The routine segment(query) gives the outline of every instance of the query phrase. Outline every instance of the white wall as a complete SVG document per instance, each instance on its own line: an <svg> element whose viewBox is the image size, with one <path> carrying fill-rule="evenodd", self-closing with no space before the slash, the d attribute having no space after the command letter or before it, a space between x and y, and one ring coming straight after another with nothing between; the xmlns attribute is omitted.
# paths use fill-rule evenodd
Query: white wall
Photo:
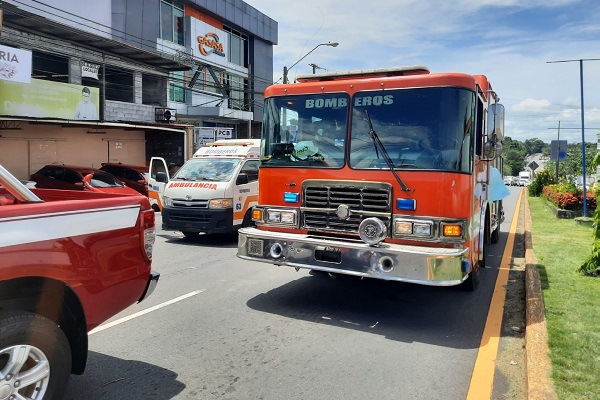
<svg viewBox="0 0 600 400"><path fill-rule="evenodd" d="M104 37L110 37L111 16L112 12L111 4L111 0L44 0L40 2L31 2L31 6L21 4L26 2L21 1L17 3L11 0L4 0L5 3L9 3L28 12L40 15L58 22Z"/></svg>

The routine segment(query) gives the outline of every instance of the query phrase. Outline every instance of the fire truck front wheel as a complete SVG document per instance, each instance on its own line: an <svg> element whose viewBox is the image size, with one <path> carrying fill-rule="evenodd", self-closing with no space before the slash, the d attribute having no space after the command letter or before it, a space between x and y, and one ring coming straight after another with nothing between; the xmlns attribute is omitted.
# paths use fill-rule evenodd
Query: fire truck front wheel
<svg viewBox="0 0 600 400"><path fill-rule="evenodd" d="M475 291L478 286L479 286L480 280L480 270L481 268L479 263L475 265L474 265L472 270L469 274L468 278L461 284L461 288L464 290L469 291Z"/></svg>
<svg viewBox="0 0 600 400"><path fill-rule="evenodd" d="M482 251L482 258L475 263L472 270L469 274L467 279L461 285L461 289L468 291L474 291L479 285L481 277L480 276L480 269L485 268L486 260L486 246L484 243Z"/></svg>

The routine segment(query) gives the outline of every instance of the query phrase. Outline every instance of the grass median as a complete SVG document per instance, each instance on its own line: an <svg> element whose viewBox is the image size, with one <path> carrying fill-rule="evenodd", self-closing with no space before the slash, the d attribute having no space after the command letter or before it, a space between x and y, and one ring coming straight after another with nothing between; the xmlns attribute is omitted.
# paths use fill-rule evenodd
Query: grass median
<svg viewBox="0 0 600 400"><path fill-rule="evenodd" d="M577 271L585 259L591 254L593 239L591 226L581 225L570 219L562 219L556 218L553 211L543 198L530 197L529 202L532 225L531 229L533 248L541 278L548 330L552 377L559 399L600 399L600 393L600 288L600 278L585 276Z"/></svg>

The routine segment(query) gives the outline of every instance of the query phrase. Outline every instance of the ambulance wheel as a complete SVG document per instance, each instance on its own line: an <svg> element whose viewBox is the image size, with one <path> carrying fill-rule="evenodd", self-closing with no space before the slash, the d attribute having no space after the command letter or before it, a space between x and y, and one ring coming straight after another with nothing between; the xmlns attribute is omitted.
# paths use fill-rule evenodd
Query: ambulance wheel
<svg viewBox="0 0 600 400"><path fill-rule="evenodd" d="M251 227L255 226L254 222L252 220L252 209L249 209L246 213L243 220L242 224L242 228Z"/></svg>
<svg viewBox="0 0 600 400"><path fill-rule="evenodd" d="M183 235L187 238L190 239L195 238L199 236L199 232L183 231L182 230Z"/></svg>
<svg viewBox="0 0 600 400"><path fill-rule="evenodd" d="M71 370L71 352L69 343L64 333L55 322L36 314L21 311L17 312L0 313L0 371L3 375L1 390L2 398L19 399L29 398L44 399L61 399L68 383Z"/></svg>

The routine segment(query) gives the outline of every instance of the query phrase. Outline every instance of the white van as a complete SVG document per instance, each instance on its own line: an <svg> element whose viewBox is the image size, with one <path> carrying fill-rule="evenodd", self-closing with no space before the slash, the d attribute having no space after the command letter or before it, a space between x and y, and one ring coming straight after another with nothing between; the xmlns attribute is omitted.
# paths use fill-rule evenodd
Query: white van
<svg viewBox="0 0 600 400"><path fill-rule="evenodd" d="M227 233L252 224L251 212L258 199L258 172L260 164L260 139L226 139L217 141L201 148L170 178L164 158L153 157L150 164L149 195L152 203L161 210L163 230L179 230L187 237L195 236L201 233Z"/></svg>

